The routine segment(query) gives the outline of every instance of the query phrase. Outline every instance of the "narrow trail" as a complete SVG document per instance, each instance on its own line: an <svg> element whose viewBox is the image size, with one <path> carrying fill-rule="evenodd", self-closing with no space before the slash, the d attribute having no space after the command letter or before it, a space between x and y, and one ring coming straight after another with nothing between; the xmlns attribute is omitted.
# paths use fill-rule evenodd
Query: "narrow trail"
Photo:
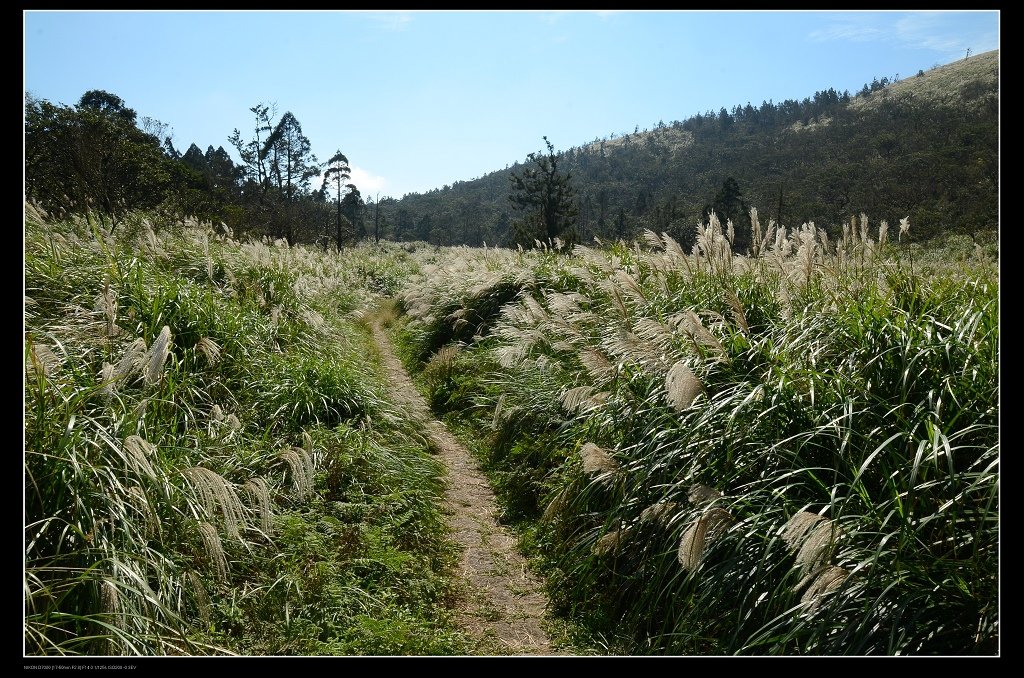
<svg viewBox="0 0 1024 678"><path fill-rule="evenodd" d="M432 414L426 402L416 389L395 353L389 338L381 327L379 318L372 316L367 319L397 401L414 421L422 422L425 433L437 449L448 470L446 496L454 539L464 546L461 565L462 575L469 585L469 596L458 613L460 623L475 638L481 641L484 651L490 654L539 655L557 654L541 624L547 601L536 578L529 572L512 536L498 524L495 497L486 479L477 468L472 456Z"/></svg>

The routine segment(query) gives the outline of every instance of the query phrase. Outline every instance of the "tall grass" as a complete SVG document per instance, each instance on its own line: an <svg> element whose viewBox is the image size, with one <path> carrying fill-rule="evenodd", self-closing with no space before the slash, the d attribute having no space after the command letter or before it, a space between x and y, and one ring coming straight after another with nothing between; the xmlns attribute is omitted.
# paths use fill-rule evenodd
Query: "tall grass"
<svg viewBox="0 0 1024 678"><path fill-rule="evenodd" d="M648 233L641 244L576 249L570 257L544 252L506 255L523 290L490 325L490 334L463 341L455 375L464 397L435 400L472 421L485 446L484 461L503 494L508 519L525 520L527 542L544 563L557 609L588 624L615 652L691 654L989 654L998 652L998 376L998 288L995 268L983 252L946 258L894 242L885 223L876 227L860 214L834 243L811 223L791 230L772 223L762 230L754 212L756 256L738 256L729 247L728 230L713 217L699 227L695 251L686 254L670 237ZM408 304L407 342L424 355L439 347L422 339L426 319L452 321L452 296L436 293L421 304ZM451 278L439 269L406 293L419 299ZM472 271L498 256L462 253L460 267ZM814 516L817 528L795 533L802 516ZM427 384L435 393L446 386L437 380Z"/></svg>
<svg viewBox="0 0 1024 678"><path fill-rule="evenodd" d="M421 445L412 426L389 401L371 359L369 335L354 319L411 268L403 251L362 248L343 261L316 251L257 242L240 244L194 226L171 233L136 214L117 240L104 234L89 219L55 222L28 204L25 229L25 653L49 655L248 654L445 654L469 649L447 613L456 591L449 577L456 553L447 538L440 506L442 468Z"/></svg>

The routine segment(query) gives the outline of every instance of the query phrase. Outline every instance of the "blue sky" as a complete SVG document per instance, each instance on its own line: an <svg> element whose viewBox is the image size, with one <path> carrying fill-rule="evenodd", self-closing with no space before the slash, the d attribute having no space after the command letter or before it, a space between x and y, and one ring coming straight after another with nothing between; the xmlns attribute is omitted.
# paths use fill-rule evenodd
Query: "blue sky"
<svg viewBox="0 0 1024 678"><path fill-rule="evenodd" d="M87 90L100 89L116 94L139 113L169 124L176 147L222 145L238 158L227 139L235 128L252 138L252 106L262 102L295 114L320 161L341 150L353 165L353 179L365 197L422 192L498 170L542 149L545 134L559 150L708 111L767 100L800 99L829 87L854 92L874 78L910 77L916 72L999 47L999 11L802 12L796 11L443 11L24 11L24 89L37 97L72 106Z"/></svg>

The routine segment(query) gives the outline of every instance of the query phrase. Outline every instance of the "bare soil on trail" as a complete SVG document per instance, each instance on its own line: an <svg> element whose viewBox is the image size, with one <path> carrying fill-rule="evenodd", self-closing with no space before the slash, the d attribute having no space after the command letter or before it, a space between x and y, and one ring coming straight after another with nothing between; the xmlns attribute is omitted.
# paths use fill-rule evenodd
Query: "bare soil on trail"
<svg viewBox="0 0 1024 678"><path fill-rule="evenodd" d="M453 538L464 547L461 564L461 573L467 583L468 593L457 612L460 623L470 635L480 641L483 653L499 655L547 655L558 654L542 626L547 601L539 582L531 573L512 536L498 524L495 497L486 479L478 469L471 454L432 414L425 400L417 390L396 355L390 340L377 317L367 317L368 322L396 400L413 420L423 423L425 434L436 448L448 471L446 497Z"/></svg>

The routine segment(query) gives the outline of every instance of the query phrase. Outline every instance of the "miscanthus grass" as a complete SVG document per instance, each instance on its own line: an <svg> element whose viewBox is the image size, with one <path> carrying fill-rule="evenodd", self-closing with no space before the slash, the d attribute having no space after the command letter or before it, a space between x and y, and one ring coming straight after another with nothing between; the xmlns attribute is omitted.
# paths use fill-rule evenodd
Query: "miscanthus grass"
<svg viewBox="0 0 1024 678"><path fill-rule="evenodd" d="M999 439L998 280L993 260L969 249L950 257L905 242L911 223L901 217L898 230L856 214L832 237L815 224L763 224L752 209L752 246L748 252L733 251L736 234L713 215L698 225L690 253L667 234L645 233L641 243L514 253L453 251L450 259L425 267L402 293L409 366L418 370L458 334L459 366L444 384L424 384L428 391L457 386L462 397L440 399L440 411L473 423L484 463L504 502L505 518L519 524L524 543L544 570L555 610L587 626L612 653L881 655L992 654L999 652ZM472 329L462 322L498 295L501 307L488 306Z"/></svg>
<svg viewBox="0 0 1024 678"><path fill-rule="evenodd" d="M390 401L370 361L368 333L354 317L378 302L415 266L399 248L356 248L346 260L313 250L226 238L196 224L171 229L152 215L131 215L113 237L88 218L57 221L26 205L24 349L24 653L30 655L353 654L459 654L473 649L451 622L453 548L445 535L440 464L422 447L414 428Z"/></svg>

